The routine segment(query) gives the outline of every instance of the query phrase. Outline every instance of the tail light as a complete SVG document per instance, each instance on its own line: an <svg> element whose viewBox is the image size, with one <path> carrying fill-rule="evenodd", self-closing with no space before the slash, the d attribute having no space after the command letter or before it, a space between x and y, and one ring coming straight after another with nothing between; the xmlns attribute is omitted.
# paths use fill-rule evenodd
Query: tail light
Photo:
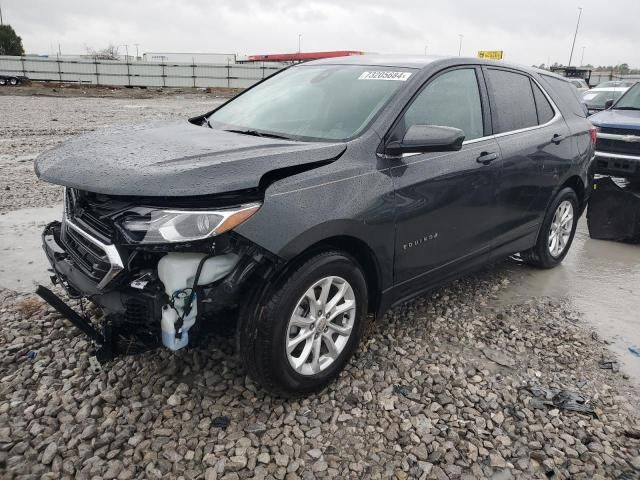
<svg viewBox="0 0 640 480"><path fill-rule="evenodd" d="M594 126L591 126L589 131L592 143L595 145L597 140L597 136L598 128Z"/></svg>

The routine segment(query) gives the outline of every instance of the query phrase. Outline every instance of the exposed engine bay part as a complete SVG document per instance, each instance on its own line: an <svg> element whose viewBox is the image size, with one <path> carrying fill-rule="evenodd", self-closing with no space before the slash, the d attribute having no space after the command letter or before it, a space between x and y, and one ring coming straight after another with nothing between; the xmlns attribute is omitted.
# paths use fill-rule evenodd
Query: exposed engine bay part
<svg viewBox="0 0 640 480"><path fill-rule="evenodd" d="M54 293L50 290L42 285L38 285L35 293L45 301L64 317L68 319L71 323L95 342L100 345L105 343L104 337L97 331L93 327L86 319L81 317Z"/></svg>
<svg viewBox="0 0 640 480"><path fill-rule="evenodd" d="M214 256L198 253L174 253L163 256L158 263L158 277L164 286L169 302L162 307L161 327L163 344L168 348L175 351L187 345L189 341L188 333L190 328L195 324L198 313L196 287L213 283L229 274L237 264L239 259L238 255L232 253Z"/></svg>
<svg viewBox="0 0 640 480"><path fill-rule="evenodd" d="M621 185L613 181L611 177L603 177L595 180L589 203L587 215L589 232L590 236L595 239L634 243L640 242L640 189L633 189L631 185L623 184Z"/></svg>

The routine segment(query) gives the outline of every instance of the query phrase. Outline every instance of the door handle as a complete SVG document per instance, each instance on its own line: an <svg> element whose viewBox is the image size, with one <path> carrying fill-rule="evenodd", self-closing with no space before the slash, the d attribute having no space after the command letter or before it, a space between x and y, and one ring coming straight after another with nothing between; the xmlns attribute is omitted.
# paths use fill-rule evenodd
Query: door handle
<svg viewBox="0 0 640 480"><path fill-rule="evenodd" d="M564 135L558 134L554 134L552 140L551 140L556 146L566 138Z"/></svg>
<svg viewBox="0 0 640 480"><path fill-rule="evenodd" d="M498 158L498 154L494 152L483 152L477 157L476 162L481 163L484 165L488 165L492 162Z"/></svg>

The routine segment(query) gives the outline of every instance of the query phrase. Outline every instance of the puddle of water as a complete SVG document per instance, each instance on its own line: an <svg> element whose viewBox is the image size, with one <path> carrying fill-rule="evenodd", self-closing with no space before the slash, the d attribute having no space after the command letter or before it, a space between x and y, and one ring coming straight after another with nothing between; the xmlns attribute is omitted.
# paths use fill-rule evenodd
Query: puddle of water
<svg viewBox="0 0 640 480"><path fill-rule="evenodd" d="M62 205L52 207L19 209L0 216L0 254L2 258L0 265L0 287L7 288L22 292L34 291L36 283L48 284L50 274L47 270L49 266L41 245L41 234L44 226L51 221L61 219L62 213Z"/></svg>
<svg viewBox="0 0 640 480"><path fill-rule="evenodd" d="M640 245L632 245L608 241L593 240L589 236L585 217L579 222L575 238L570 251L560 266L550 270L540 270L531 268L512 261L507 262L505 267L514 281L502 294L500 300L505 303L517 303L536 296L545 296L559 298L570 298L574 305L602 337L613 341L611 348L614 352L618 353L624 369L640 384L640 359L627 349L633 345L640 346Z"/></svg>

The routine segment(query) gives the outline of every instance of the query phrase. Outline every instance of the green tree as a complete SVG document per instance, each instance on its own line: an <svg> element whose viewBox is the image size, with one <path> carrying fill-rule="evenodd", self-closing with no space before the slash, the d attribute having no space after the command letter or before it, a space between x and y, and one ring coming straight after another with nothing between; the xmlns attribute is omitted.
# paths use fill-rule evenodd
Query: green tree
<svg viewBox="0 0 640 480"><path fill-rule="evenodd" d="M21 39L10 25L0 25L0 55L8 55L17 56L24 55L24 51Z"/></svg>
<svg viewBox="0 0 640 480"><path fill-rule="evenodd" d="M623 63L621 64L616 66L616 67L618 71L621 75L625 75L629 73L629 66L627 63Z"/></svg>

